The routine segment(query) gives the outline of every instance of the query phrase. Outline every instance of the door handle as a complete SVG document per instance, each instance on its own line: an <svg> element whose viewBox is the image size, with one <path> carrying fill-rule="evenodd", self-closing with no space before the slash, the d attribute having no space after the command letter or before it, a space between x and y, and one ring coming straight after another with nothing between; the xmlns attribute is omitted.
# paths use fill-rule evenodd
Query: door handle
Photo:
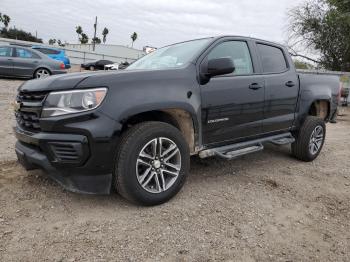
<svg viewBox="0 0 350 262"><path fill-rule="evenodd" d="M295 85L296 84L292 81L288 81L288 83L287 81L285 85L288 87L294 87Z"/></svg>
<svg viewBox="0 0 350 262"><path fill-rule="evenodd" d="M257 90L263 87L264 86L259 85L261 84L255 83L253 83L249 85L249 88L253 90Z"/></svg>
<svg viewBox="0 0 350 262"><path fill-rule="evenodd" d="M13 59L9 58L10 59L6 59L9 61L13 61Z"/></svg>

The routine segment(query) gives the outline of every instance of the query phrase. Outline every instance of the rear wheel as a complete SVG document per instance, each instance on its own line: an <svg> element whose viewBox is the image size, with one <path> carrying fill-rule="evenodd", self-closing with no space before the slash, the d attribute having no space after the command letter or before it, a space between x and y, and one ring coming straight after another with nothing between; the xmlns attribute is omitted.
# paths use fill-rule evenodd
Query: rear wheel
<svg viewBox="0 0 350 262"><path fill-rule="evenodd" d="M303 124L295 138L297 139L295 141L292 145L292 153L296 158L300 160L309 162L314 160L320 153L322 149L325 140L326 130L325 121L319 118L312 116L308 116L305 120Z"/></svg>
<svg viewBox="0 0 350 262"><path fill-rule="evenodd" d="M44 68L40 68L36 70L34 74L34 78L38 79L42 79L47 77L51 75L51 73L48 69Z"/></svg>
<svg viewBox="0 0 350 262"><path fill-rule="evenodd" d="M125 132L121 139L118 150L115 171L115 188L119 194L131 201L144 205L155 205L163 203L175 196L182 187L189 172L189 159L190 159L188 146L180 131L176 128L168 124L160 122L146 122L134 126Z"/></svg>

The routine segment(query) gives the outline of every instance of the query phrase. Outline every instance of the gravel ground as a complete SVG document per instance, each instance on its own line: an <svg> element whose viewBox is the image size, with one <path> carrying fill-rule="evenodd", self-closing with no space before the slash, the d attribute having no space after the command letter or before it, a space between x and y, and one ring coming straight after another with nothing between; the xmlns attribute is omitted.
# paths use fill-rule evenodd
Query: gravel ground
<svg viewBox="0 0 350 262"><path fill-rule="evenodd" d="M313 163L304 163L291 158L289 146L282 147L267 145L265 151L240 158L229 162L213 158L204 161L194 157L191 162L191 174L182 191L171 201L160 206L148 208L137 207L121 199L118 195L106 196L87 196L67 192L50 180L40 171L27 172L16 163L13 149L15 140L10 130L14 122L10 103L21 80L0 80L0 104L1 108L0 151L0 261L171 261L211 261L216 260L249 261L350 261L350 110L347 110L336 125L327 125L327 141L320 156Z"/></svg>

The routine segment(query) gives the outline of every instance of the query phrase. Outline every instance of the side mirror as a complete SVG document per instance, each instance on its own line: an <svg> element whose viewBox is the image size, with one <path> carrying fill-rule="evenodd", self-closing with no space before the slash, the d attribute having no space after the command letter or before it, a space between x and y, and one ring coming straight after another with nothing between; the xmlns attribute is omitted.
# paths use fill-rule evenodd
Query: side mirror
<svg viewBox="0 0 350 262"><path fill-rule="evenodd" d="M229 74L234 72L235 71L235 67L233 62L231 58L219 58L217 59L212 59L208 61L207 74L208 77L213 77L213 76Z"/></svg>

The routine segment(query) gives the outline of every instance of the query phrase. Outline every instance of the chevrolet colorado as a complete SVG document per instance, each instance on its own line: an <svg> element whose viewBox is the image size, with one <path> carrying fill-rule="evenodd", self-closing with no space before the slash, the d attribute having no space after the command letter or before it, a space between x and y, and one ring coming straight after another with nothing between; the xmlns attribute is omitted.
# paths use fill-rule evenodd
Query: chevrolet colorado
<svg viewBox="0 0 350 262"><path fill-rule="evenodd" d="M167 201L181 189L189 172L190 155L198 155L202 158L214 156L230 159L264 149L262 144L268 142L280 145L291 144L291 154L302 161L313 161L319 154L325 141L326 129L325 123L334 118L339 98L339 78L331 76L297 74L290 56L286 48L278 44L252 38L232 36L224 36L189 41L167 46L147 55L130 65L125 71L81 73L50 77L46 79L26 81L19 89L15 105L17 124L14 131L17 138L16 151L19 162L27 169L41 168L68 190L85 193L104 194L116 191L129 200L142 205L155 205Z"/></svg>

